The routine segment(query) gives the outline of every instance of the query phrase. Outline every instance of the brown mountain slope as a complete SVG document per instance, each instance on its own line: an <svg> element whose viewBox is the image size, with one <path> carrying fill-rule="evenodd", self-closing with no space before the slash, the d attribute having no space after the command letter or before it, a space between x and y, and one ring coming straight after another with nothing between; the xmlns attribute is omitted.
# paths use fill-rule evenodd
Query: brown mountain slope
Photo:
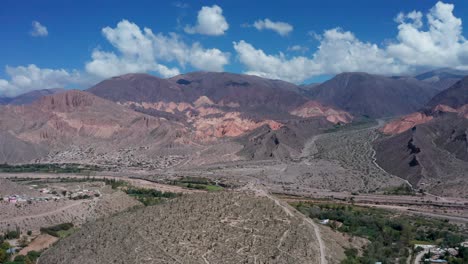
<svg viewBox="0 0 468 264"><path fill-rule="evenodd" d="M392 121L385 125L381 130L383 132L387 134L396 134L401 133L417 125L431 121L433 118L438 117L440 113L454 113L463 118L468 118L468 77L466 77L456 83L451 87L437 94L419 111Z"/></svg>
<svg viewBox="0 0 468 264"><path fill-rule="evenodd" d="M299 93L299 89L296 85L281 81L240 74L204 72L196 72L165 79L161 79L147 74L129 74L104 81L87 90L96 95L119 103L139 112L183 123L195 134L197 139L201 141L212 141L222 137L237 137L254 130L266 124L275 130L282 126L285 120L311 118L324 118L332 123L346 123L352 121L352 116L347 113L310 101Z"/></svg>
<svg viewBox="0 0 468 264"><path fill-rule="evenodd" d="M433 193L455 196L464 194L467 186L468 188L468 144L467 140L468 126L468 119L462 118L453 113L441 113L435 118L423 124L418 125L413 128L402 133L391 136L386 136L377 141L375 145L376 155L377 161L379 165L389 172L408 180L416 187L416 185Z"/></svg>
<svg viewBox="0 0 468 264"><path fill-rule="evenodd" d="M376 143L377 161L383 168L392 173L408 180L414 185L433 190L440 188L442 192L451 195L463 194L462 189L468 186L468 144L467 140L468 128L468 78L464 77L450 88L439 93L432 99L423 110L392 121L385 125L381 130L385 135Z"/></svg>
<svg viewBox="0 0 468 264"><path fill-rule="evenodd" d="M206 96L216 104L222 106L240 107L239 106L252 108L259 107L267 107L271 110L278 106L282 109L290 109L298 106L307 100L296 93L296 86L287 82L265 79L259 77L246 75L227 73L199 72L186 74L177 76L170 79L161 79L151 75L143 74L129 74L117 77L106 80L88 89L88 91L100 97L108 99L116 102L155 103L157 102L192 103L201 97Z"/></svg>
<svg viewBox="0 0 468 264"><path fill-rule="evenodd" d="M424 106L437 91L432 85L415 79L398 79L364 73L342 73L328 81L314 87L308 93L309 97L326 105L332 105L350 113L356 116L385 117L406 114L413 112Z"/></svg>
<svg viewBox="0 0 468 264"><path fill-rule="evenodd" d="M459 81L449 88L441 92L435 96L428 102L427 107L431 109L439 105L444 105L449 106L456 109L468 104L468 76Z"/></svg>
<svg viewBox="0 0 468 264"><path fill-rule="evenodd" d="M326 129L333 127L331 123L323 119L309 119L307 120L292 120L284 124L281 128L274 130L267 126L263 126L236 139L237 143L238 142L245 146L238 154L249 159L256 160L274 159L279 160L287 160L296 159L300 156L306 142L309 139L313 136L321 133Z"/></svg>
<svg viewBox="0 0 468 264"><path fill-rule="evenodd" d="M29 104L35 101L44 96L51 95L58 93L60 93L66 91L65 89L59 88L53 88L55 89L50 89L34 90L17 96L12 98L6 98L3 102L0 98L0 104L22 105Z"/></svg>
<svg viewBox="0 0 468 264"><path fill-rule="evenodd" d="M128 74L120 76L114 77L103 81L88 89L87 91L102 98L104 98L116 102L125 102L129 101L134 102L156 102L160 101L173 102L178 102L185 101L182 92L179 86L167 80L146 74Z"/></svg>
<svg viewBox="0 0 468 264"><path fill-rule="evenodd" d="M2 106L0 113L0 127L4 136L10 138L9 142L17 141L22 142L22 152L27 152L26 149L38 149L42 151L30 151L38 154L30 156L29 161L40 158L46 160L51 157L44 157L44 152L51 154L55 157L61 157L59 161L92 163L109 161L109 163L116 163L119 158L118 152L124 148L138 149L142 148L147 152L155 151L175 143L183 130L181 126L164 120L138 113L127 108L82 91L70 91L62 93L43 97L32 104L23 106ZM5 156L0 162L13 162L26 161L12 158Z"/></svg>
<svg viewBox="0 0 468 264"><path fill-rule="evenodd" d="M463 78L468 75L468 71L464 71L448 68L442 68L422 73L413 77L419 80L430 83L441 91L442 91L450 87Z"/></svg>
<svg viewBox="0 0 468 264"><path fill-rule="evenodd" d="M188 101L193 102L201 96L206 96L218 104L229 106L229 105L242 107L245 111L251 109L256 109L267 110L277 112L281 110L290 110L306 102L306 99L298 94L298 87L290 83L278 80L272 80L250 75L227 73L201 72L195 72L173 77L170 80L180 85L184 91Z"/></svg>

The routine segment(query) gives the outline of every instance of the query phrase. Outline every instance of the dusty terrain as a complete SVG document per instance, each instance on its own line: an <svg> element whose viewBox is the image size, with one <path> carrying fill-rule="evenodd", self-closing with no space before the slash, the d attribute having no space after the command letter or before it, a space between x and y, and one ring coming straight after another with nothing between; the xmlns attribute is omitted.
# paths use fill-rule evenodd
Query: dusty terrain
<svg viewBox="0 0 468 264"><path fill-rule="evenodd" d="M337 263L345 257L344 249L352 245L363 246L367 242L332 231L301 215L283 201L313 199L383 208L397 212L441 218L457 223L468 224L467 175L468 146L466 142L468 108L465 93L467 79L435 97L430 104L439 101L443 103L389 123L369 118L408 113L420 109L435 91L431 84L411 78L390 78L359 73L347 73L305 91L292 84L243 75L199 72L163 79L141 74L130 74L106 80L87 91L70 91L41 98L32 104L20 106L7 105L0 108L0 163L76 163L96 165L97 170L79 174L0 174L0 192L1 196L18 195L43 198L47 194L37 192L39 188L77 192L86 189L94 194L82 199L69 199L64 195L55 199L33 199L23 203L0 202L0 232L19 227L23 232L70 221L82 229L42 255L41 263L332 263ZM120 191L112 189L96 179L122 180L136 187L183 194L182 196L155 206L136 208L139 202ZM192 178L209 180L227 191L213 193L176 186L178 180ZM36 248L46 247L52 242L46 237L38 237L30 246ZM60 177L81 179L92 176L94 181L77 183L60 181ZM37 188L30 188L38 178L44 179ZM17 184L2 178L17 177ZM391 193L403 189L403 194Z"/></svg>
<svg viewBox="0 0 468 264"><path fill-rule="evenodd" d="M440 92L430 100L425 107L418 112L394 120L385 125L381 130L384 134L375 143L375 148L377 152L377 161L386 170L407 180L415 187L442 195L467 197L468 155L468 143L467 139L468 127L468 77L465 77L449 88Z"/></svg>
<svg viewBox="0 0 468 264"><path fill-rule="evenodd" d="M307 222L305 218L274 198L243 193L223 192L214 194L194 194L181 197L164 204L126 213L113 218L86 225L78 232L60 242L57 246L45 252L38 263L194 263L338 263L343 256L343 241L337 242L334 236L327 236L327 240L322 240L322 228L314 223Z"/></svg>
<svg viewBox="0 0 468 264"><path fill-rule="evenodd" d="M39 197L43 197L48 196L48 195L41 193L29 186L21 185L6 179L2 177L0 177L0 198L3 198L2 199L6 196L15 194L33 196ZM1 176L8 176L5 174Z"/></svg>
<svg viewBox="0 0 468 264"><path fill-rule="evenodd" d="M410 130L391 136L383 135L375 143L376 154L377 161L384 169L409 181L415 188L419 188L442 196L463 197L467 197L466 189L467 185L468 167L468 151L466 139L466 135L468 127L468 119L462 118L453 113L445 113L424 124L421 124Z"/></svg>
<svg viewBox="0 0 468 264"><path fill-rule="evenodd" d="M290 159L262 160L255 161L243 160L227 163L210 164L202 166L186 166L162 172L156 176L152 175L145 176L149 179L157 179L163 177L188 176L212 178L230 182L234 185L249 182L257 182L265 185L272 191L280 193L300 194L307 194L318 190L360 192L365 193L369 192L382 191L390 187L406 185L406 181L382 170L379 165L375 163L375 153L371 144L377 135L375 130L379 125L362 128L323 134L309 138L300 150L294 152Z"/></svg>
<svg viewBox="0 0 468 264"><path fill-rule="evenodd" d="M92 189L92 185L98 185L99 197L92 197L85 199L72 200L63 198L59 200L55 200L51 199L47 201L18 202L14 204L2 201L0 205L1 218L0 219L0 231L14 230L17 227L24 231L37 231L42 227L46 227L68 222L73 223L78 226L86 222L93 221L102 217L106 217L141 204L121 191L112 190L109 186L104 186L103 183L96 182L91 184L81 183L83 184L76 183L72 185L78 185L82 188ZM7 195L16 194L16 190L12 189L11 191L3 192ZM38 190L36 193L31 192L30 195L37 197L41 195ZM76 187L69 187L70 190ZM6 181L2 178L2 182Z"/></svg>
<svg viewBox="0 0 468 264"><path fill-rule="evenodd" d="M198 72L165 79L143 74L128 74L106 80L85 91L71 91L44 97L27 106L4 106L0 112L0 162L21 163L77 163L97 165L110 175L117 176L137 174L156 181L185 176L205 177L232 181L234 185L243 181L258 181L275 191L293 193L309 193L315 190L362 192L377 192L409 182L416 187L422 175L433 183L439 181L439 175L447 170L454 171L451 175L462 173L464 167L455 162L434 169L426 165L416 173L407 168L413 157L404 152L406 146L390 141L379 148L376 140L379 135L374 126L363 129L342 129L363 121L361 115L379 116L401 113L420 108L434 89L429 83L409 78L391 78L361 73L340 74L330 81L312 88L320 90L315 99L305 97L297 85L240 74ZM455 143L443 142L444 138L430 136L423 145L434 139L435 143L458 156L468 155L461 141L466 142L466 133L458 129ZM442 110L460 106L461 99L453 94L464 92L465 86L461 83L437 96L438 100L450 104ZM431 117L421 113L406 119L404 123L384 130L400 132L415 125L430 121ZM351 115L344 100L347 94L340 90L348 86L354 90L353 95L364 93L356 108L349 106L357 115ZM460 177L447 183L447 195L458 185L462 186L465 180ZM369 99L370 86L377 84L378 98ZM403 152L392 156L387 153L394 146L400 146ZM411 96L414 87L424 92L424 97ZM376 164L386 156L396 164ZM323 87L333 86L337 94L327 94ZM395 97L406 98L408 102L393 102ZM404 103L406 108L397 107Z"/></svg>
<svg viewBox="0 0 468 264"><path fill-rule="evenodd" d="M33 251L39 252L46 249L50 247L59 240L58 238L47 234L40 234L32 240L32 242L26 247L22 249L21 250L18 254L21 255L26 255L28 252Z"/></svg>

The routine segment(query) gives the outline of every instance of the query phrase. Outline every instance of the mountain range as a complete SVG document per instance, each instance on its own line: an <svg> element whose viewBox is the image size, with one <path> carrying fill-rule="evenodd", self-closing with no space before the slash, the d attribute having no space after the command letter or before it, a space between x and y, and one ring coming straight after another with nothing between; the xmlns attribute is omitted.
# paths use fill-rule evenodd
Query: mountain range
<svg viewBox="0 0 468 264"><path fill-rule="evenodd" d="M458 81L468 75L468 71L465 71L448 68L442 68L422 73L413 77L419 80L430 83L441 91L450 87Z"/></svg>
<svg viewBox="0 0 468 264"><path fill-rule="evenodd" d="M445 69L411 77L390 77L361 73L342 73L323 83L306 86L298 86L287 82L240 74L204 72L195 72L164 79L146 74L128 74L107 79L84 91L56 89L35 91L13 98L4 99L0 110L0 163L15 163L47 162L64 163L88 163L102 166L152 169L173 167L189 163L197 155L209 148L211 161L207 158L204 162L248 160L273 160L292 161L301 156L306 144L311 137L370 119L403 116L389 122L379 129L383 133L374 143L377 161L382 168L395 175L408 180L415 186L425 182L432 184L446 177L452 185L468 162L467 134L468 78L463 78L446 90L434 84L434 80L448 82L461 76ZM444 162L448 154L451 163Z"/></svg>
<svg viewBox="0 0 468 264"><path fill-rule="evenodd" d="M35 101L44 96L51 95L62 92L66 91L65 89L61 88L54 88L52 89L45 89L35 90L13 97L8 98L6 97L0 97L0 105L4 104L17 105L22 105L29 104Z"/></svg>
<svg viewBox="0 0 468 264"><path fill-rule="evenodd" d="M397 79L393 78L365 73L342 73L328 81L313 87L307 93L309 97L327 105L331 105L348 112L356 116L366 116L374 118L386 117L406 114L415 111L427 103L438 90L430 84L418 80L413 78L401 78Z"/></svg>
<svg viewBox="0 0 468 264"><path fill-rule="evenodd" d="M394 174L407 179L414 185L429 185L431 189L444 190L457 190L461 195L467 186L463 179L468 170L468 76L457 82L449 88L438 93L419 111L397 119L385 125L381 130L386 136L380 139L376 144L377 160L384 169Z"/></svg>

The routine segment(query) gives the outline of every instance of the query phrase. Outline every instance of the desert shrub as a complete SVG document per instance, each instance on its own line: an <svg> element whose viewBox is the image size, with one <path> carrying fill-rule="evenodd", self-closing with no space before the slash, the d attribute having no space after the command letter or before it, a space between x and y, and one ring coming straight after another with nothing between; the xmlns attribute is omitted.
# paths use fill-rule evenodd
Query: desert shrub
<svg viewBox="0 0 468 264"><path fill-rule="evenodd" d="M2 263L8 260L10 256L7 254L7 250L11 247L9 243L8 242L4 242L0 244L0 263Z"/></svg>
<svg viewBox="0 0 468 264"><path fill-rule="evenodd" d="M75 226L71 223L63 223L54 226L42 228L39 230L43 233L49 234L49 235L57 237L60 237L59 231L66 231L74 227Z"/></svg>
<svg viewBox="0 0 468 264"><path fill-rule="evenodd" d="M5 262L5 264L32 264L37 262L32 260L27 256L20 256L22 255L15 257L14 261Z"/></svg>
<svg viewBox="0 0 468 264"><path fill-rule="evenodd" d="M403 184L397 187L389 188L386 192L385 190L384 194L391 195L414 195L415 193L411 186L407 184Z"/></svg>
<svg viewBox="0 0 468 264"><path fill-rule="evenodd" d="M34 262L38 259L41 254L40 252L34 251L30 251L27 253L27 257Z"/></svg>
<svg viewBox="0 0 468 264"><path fill-rule="evenodd" d="M17 239L19 238L21 233L18 227L16 230L11 231L7 231L4 236L5 239Z"/></svg>
<svg viewBox="0 0 468 264"><path fill-rule="evenodd" d="M110 185L112 189L116 189L120 187L126 186L128 184L125 181L113 179L106 179L108 178L104 179L104 181L106 185Z"/></svg>
<svg viewBox="0 0 468 264"><path fill-rule="evenodd" d="M175 197L179 196L179 194L170 192L162 192L157 190L151 189L147 189L131 187L125 190L127 194L133 197L134 197L141 202L146 206L154 205L159 203L167 199L175 198Z"/></svg>
<svg viewBox="0 0 468 264"><path fill-rule="evenodd" d="M16 262L21 262L19 261L24 262L26 258L27 257L23 255L19 255L15 257L14 260Z"/></svg>
<svg viewBox="0 0 468 264"><path fill-rule="evenodd" d="M0 164L0 172L16 173L33 172L37 172L60 173L80 173L94 171L98 171L103 170L95 165L68 164L24 164L18 165Z"/></svg>

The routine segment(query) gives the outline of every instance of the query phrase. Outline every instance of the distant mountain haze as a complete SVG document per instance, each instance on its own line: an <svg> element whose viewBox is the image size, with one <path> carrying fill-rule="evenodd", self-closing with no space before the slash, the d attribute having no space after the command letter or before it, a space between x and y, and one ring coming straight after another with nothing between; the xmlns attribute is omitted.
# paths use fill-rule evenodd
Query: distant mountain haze
<svg viewBox="0 0 468 264"><path fill-rule="evenodd" d="M365 73L342 73L327 81L319 85L312 87L308 93L309 98L316 100L326 105L334 106L357 116L367 116L375 118L393 116L411 113L417 110L426 104L438 90L430 84L411 78L398 79Z"/></svg>
<svg viewBox="0 0 468 264"><path fill-rule="evenodd" d="M52 89L47 89L35 90L19 95L15 97L7 98L0 98L0 104L4 104L21 105L29 104L35 101L44 96L58 93L66 91L65 89L61 88L54 88Z"/></svg>
<svg viewBox="0 0 468 264"><path fill-rule="evenodd" d="M420 74L415 76L416 79L424 81L432 84L441 90L447 89L457 82L463 78L468 75L468 71L464 71L448 68L441 68L443 69L438 69Z"/></svg>

